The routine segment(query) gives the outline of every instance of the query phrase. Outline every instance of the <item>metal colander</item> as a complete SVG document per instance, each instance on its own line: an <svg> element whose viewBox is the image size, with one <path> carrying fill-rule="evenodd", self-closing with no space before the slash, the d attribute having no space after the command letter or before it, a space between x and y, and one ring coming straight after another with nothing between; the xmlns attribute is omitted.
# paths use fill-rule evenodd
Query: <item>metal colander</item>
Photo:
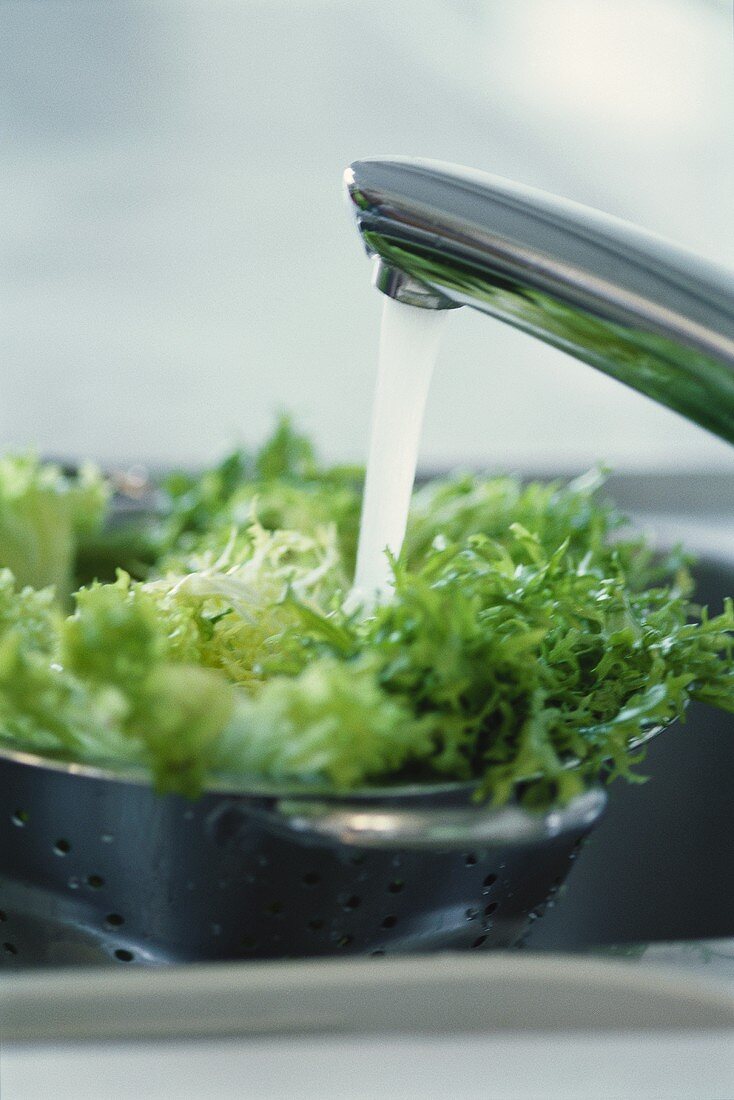
<svg viewBox="0 0 734 1100"><path fill-rule="evenodd" d="M471 802L471 784L369 790L341 797L257 786L248 791L210 790L195 802L171 795L157 795L141 775L119 776L99 769L53 763L24 754L4 753L0 758L0 964L5 967L84 964L150 964L201 960L399 953L516 945L566 876L579 847L607 800L602 790L591 790L564 808L538 816L513 805L499 810Z"/></svg>

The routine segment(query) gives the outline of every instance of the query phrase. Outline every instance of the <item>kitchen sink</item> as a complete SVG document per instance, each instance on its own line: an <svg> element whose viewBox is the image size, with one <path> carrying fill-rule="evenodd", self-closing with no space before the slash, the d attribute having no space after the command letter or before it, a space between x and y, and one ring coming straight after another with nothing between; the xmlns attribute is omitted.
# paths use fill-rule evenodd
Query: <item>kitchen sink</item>
<svg viewBox="0 0 734 1100"><path fill-rule="evenodd" d="M734 832L734 717L697 704L685 720L653 740L639 771L650 778L643 784L612 783L607 812L586 843L566 883L540 920L535 921L521 951L449 954L407 958L256 961L116 969L95 964L73 970L45 967L0 976L0 1029L6 1049L24 1058L22 1042L83 1042L76 1050L82 1062L90 1041L238 1036L255 1043L262 1035L295 1036L314 1034L363 1035L370 1032L467 1034L478 1030L486 1043L509 1029L518 1035L563 1033L565 1045L571 1031L638 1033L655 1049L664 1031L720 1035L734 1020L734 869L730 839ZM698 600L716 610L734 589L734 479L725 476L626 477L614 479L611 494L639 525L655 532L661 545L680 540L700 556L696 571Z"/></svg>
<svg viewBox="0 0 734 1100"><path fill-rule="evenodd" d="M636 770L650 779L642 785L630 785L620 779L610 785L608 810L591 835L558 900L534 926L526 944L534 950L575 951L606 945L734 937L734 865L730 839L734 833L734 716L697 703L690 708L684 723L678 723L649 744L646 760ZM731 514L730 481L701 478L667 478L659 496L664 500L675 497L685 516L638 514L642 523L659 531L666 541L677 535L686 546L703 549L696 568L696 599L716 611L734 590L734 528L712 505L716 500ZM620 479L614 494L624 508L626 497L639 508L639 478ZM690 508L686 496L686 488L693 493Z"/></svg>
<svg viewBox="0 0 734 1100"><path fill-rule="evenodd" d="M734 938L734 870L728 838L734 833L734 800L729 789L734 771L734 716L696 704L683 721L650 742L645 763L636 767L650 781L632 785L620 780L611 785L608 811L587 839L566 883L557 892L541 920L534 920L522 944L531 950L572 952L664 942ZM716 612L734 588L734 520L734 478L704 476L654 478L628 475L614 479L609 491L621 507L633 514L635 525L652 530L661 546L678 540L700 554L696 570L698 600ZM41 968L70 961L67 944L58 954L50 949ZM103 961L120 965L99 950L86 952L82 960L93 967ZM4 948L14 953L4 962L16 972L24 966L11 938ZM111 918L122 924L128 898L122 888ZM123 810L141 821L145 820L134 798ZM126 945L114 953L117 959L134 957ZM14 908L25 913L22 897ZM414 951L431 949L415 945Z"/></svg>

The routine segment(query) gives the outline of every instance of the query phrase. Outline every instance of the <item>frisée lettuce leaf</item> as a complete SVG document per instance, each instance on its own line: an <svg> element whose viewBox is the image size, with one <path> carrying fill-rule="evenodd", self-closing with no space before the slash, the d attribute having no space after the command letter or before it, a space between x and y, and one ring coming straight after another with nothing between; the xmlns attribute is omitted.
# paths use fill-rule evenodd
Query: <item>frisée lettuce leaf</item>
<svg viewBox="0 0 734 1100"><path fill-rule="evenodd" d="M734 608L729 600L716 615L694 604L689 562L681 551L661 555L630 528L603 495L604 473L597 470L568 484L543 484L465 474L434 480L416 491L401 559L391 562L395 594L382 607L355 610L345 601L353 569L362 475L357 469L321 468L310 444L284 420L260 452L237 452L201 475L172 474L163 485L161 513L150 520L154 562L137 578L120 569L114 582L94 582L76 591L71 615L62 603L70 586L75 532L100 522L109 491L96 473L72 479L31 459L7 459L0 467L0 532L25 531L0 544L0 668L0 744L70 760L147 770L159 788L194 795L219 777L245 786L254 779L346 789L377 783L473 781L480 797L539 805L566 801L603 773L637 779L638 742L649 729L683 717L691 699L734 711Z"/></svg>
<svg viewBox="0 0 734 1100"><path fill-rule="evenodd" d="M42 462L32 454L0 458L0 565L11 570L19 583L37 588L53 586L60 601L66 600L71 595L75 557L79 539L99 528L103 521L110 494L107 484L93 465L85 465L73 476L65 474L58 465Z"/></svg>

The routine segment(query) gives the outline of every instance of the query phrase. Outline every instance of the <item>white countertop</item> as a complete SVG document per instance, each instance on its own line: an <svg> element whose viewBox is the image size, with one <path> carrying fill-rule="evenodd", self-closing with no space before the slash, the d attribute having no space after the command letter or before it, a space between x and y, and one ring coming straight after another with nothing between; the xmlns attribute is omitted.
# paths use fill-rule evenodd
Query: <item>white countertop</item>
<svg viewBox="0 0 734 1100"><path fill-rule="evenodd" d="M526 1034L515 1032L487 1035L304 1037L110 1044L15 1047L3 1051L0 1065L3 1100L181 1100L277 1100L300 1098L307 1100L374 1100L381 1098L476 1100L628 1100L730 1100L734 1092L734 1046L732 1031L703 1033L631 1034Z"/></svg>
<svg viewBox="0 0 734 1100"><path fill-rule="evenodd" d="M734 1093L734 988L729 941L703 945L661 946L629 959L496 952L480 958L452 955L408 959L200 965L133 971L96 969L23 974L0 981L0 1094L3 1100L163 1100L303 1098L307 1100L452 1097L624 1100L730 1100Z"/></svg>

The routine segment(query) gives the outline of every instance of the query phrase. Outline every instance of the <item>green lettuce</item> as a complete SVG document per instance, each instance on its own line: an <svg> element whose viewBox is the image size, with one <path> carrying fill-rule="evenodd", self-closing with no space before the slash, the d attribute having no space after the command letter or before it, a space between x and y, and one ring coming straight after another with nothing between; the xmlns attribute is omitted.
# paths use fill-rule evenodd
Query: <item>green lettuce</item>
<svg viewBox="0 0 734 1100"><path fill-rule="evenodd" d="M481 796L540 805L567 800L604 772L635 779L636 743L650 728L680 719L694 698L734 712L734 610L729 600L715 616L693 604L689 563L680 551L662 555L632 531L604 496L600 470L563 486L463 474L433 481L416 491L401 559L392 562L395 594L381 608L354 610L345 601L353 568L361 471L320 467L310 444L284 420L260 452L239 451L202 475L172 474L163 487L160 514L149 521L152 559L145 577L119 570L115 582L93 582L76 592L70 616L59 599L68 591L77 531L99 522L108 491L95 473L74 480L30 460L6 460L0 478L8 531L25 527L39 543L33 572L26 569L21 536L0 543L0 629L0 743L66 759L145 768L160 789L195 794L219 775L246 786L253 778L347 789L377 783L475 780Z"/></svg>
<svg viewBox="0 0 734 1100"><path fill-rule="evenodd" d="M55 464L43 463L34 455L0 458L0 565L10 569L20 584L40 588L53 585L60 601L66 600L72 592L75 558L79 539L99 529L105 516L110 493L108 486L94 466L84 464L76 475L67 475Z"/></svg>
<svg viewBox="0 0 734 1100"><path fill-rule="evenodd" d="M237 776L260 776L281 781L322 781L338 789L349 789L373 779L387 778L400 772L409 761L421 760L433 752L432 720L417 718L407 701L383 691L376 662L364 658L348 664L335 658L321 657L293 678L279 676L267 682L254 698L240 695L230 722L220 741L211 765L218 771Z"/></svg>

